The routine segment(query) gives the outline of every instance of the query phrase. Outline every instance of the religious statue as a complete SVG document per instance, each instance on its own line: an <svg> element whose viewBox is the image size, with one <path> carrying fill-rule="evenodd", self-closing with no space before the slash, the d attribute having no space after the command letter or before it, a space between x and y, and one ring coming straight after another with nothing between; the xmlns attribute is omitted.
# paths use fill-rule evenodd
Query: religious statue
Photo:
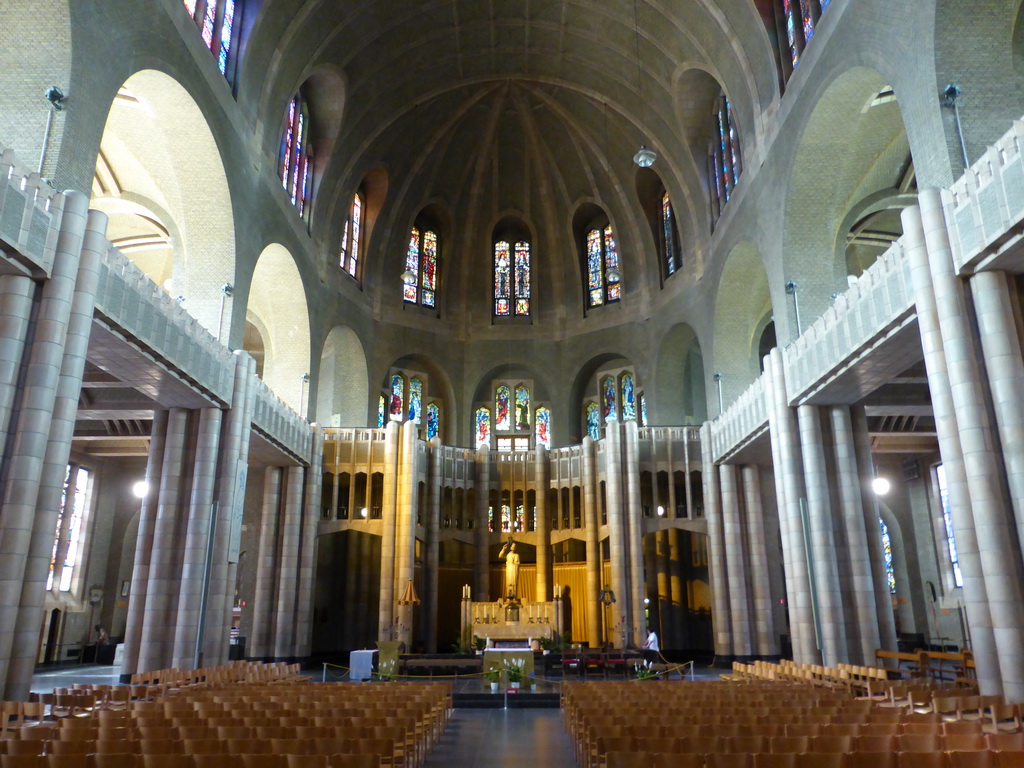
<svg viewBox="0 0 1024 768"><path fill-rule="evenodd" d="M499 558L505 559L505 598L512 599L518 597L518 576L520 561L520 557L515 551L515 543L511 535L503 547L499 554Z"/></svg>

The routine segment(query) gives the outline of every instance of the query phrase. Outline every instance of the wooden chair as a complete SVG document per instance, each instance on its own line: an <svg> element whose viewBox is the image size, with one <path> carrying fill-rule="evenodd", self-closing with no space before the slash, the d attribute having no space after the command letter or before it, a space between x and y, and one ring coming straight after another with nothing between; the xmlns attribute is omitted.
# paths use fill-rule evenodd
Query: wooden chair
<svg viewBox="0 0 1024 768"><path fill-rule="evenodd" d="M283 755L271 754L245 754L241 755L241 761L244 768L287 768L287 758Z"/></svg>
<svg viewBox="0 0 1024 768"><path fill-rule="evenodd" d="M341 753L330 756L330 768L381 768L381 761L378 755L372 754L363 754Z"/></svg>
<svg viewBox="0 0 1024 768"><path fill-rule="evenodd" d="M309 756L313 754L313 750L315 743L305 739L285 738L270 738L271 750L274 754L304 756Z"/></svg>
<svg viewBox="0 0 1024 768"><path fill-rule="evenodd" d="M938 751L902 751L897 754L897 768L947 768L946 763L946 756L944 752Z"/></svg>
<svg viewBox="0 0 1024 768"><path fill-rule="evenodd" d="M0 756L0 768L47 768L46 758L41 755L18 755L4 754Z"/></svg>
<svg viewBox="0 0 1024 768"><path fill-rule="evenodd" d="M859 752L874 753L890 753L896 751L894 749L896 737L890 734L861 734L857 739L855 743L855 751Z"/></svg>
<svg viewBox="0 0 1024 768"><path fill-rule="evenodd" d="M42 755L46 753L49 742L42 740L19 740L9 739L4 742L6 754L11 756Z"/></svg>
<svg viewBox="0 0 1024 768"><path fill-rule="evenodd" d="M1024 752L1024 732L1017 732L1015 733L990 733L985 736L987 747L990 751L1015 751Z"/></svg>
<svg viewBox="0 0 1024 768"><path fill-rule="evenodd" d="M329 768L330 760L329 756L325 755L313 755L285 754L287 768Z"/></svg>
<svg viewBox="0 0 1024 768"><path fill-rule="evenodd" d="M992 752L986 750L984 751L950 751L946 753L950 768L993 768L994 762L994 756Z"/></svg>
<svg viewBox="0 0 1024 768"><path fill-rule="evenodd" d="M880 751L858 751L850 752L847 756L847 764L846 768L896 768L896 756L894 752L890 750Z"/></svg>
<svg viewBox="0 0 1024 768"><path fill-rule="evenodd" d="M46 757L46 763L48 768L91 768L91 757L87 755L64 755L48 754Z"/></svg>
<svg viewBox="0 0 1024 768"><path fill-rule="evenodd" d="M754 768L796 768L798 754L794 752L783 752L779 753L758 753L753 755L753 764Z"/></svg>
<svg viewBox="0 0 1024 768"><path fill-rule="evenodd" d="M1024 751L1003 751L994 753L994 764L995 768L1021 768L1024 764Z"/></svg>
<svg viewBox="0 0 1024 768"><path fill-rule="evenodd" d="M179 754L142 754L139 768L193 768L191 757L187 755L178 753Z"/></svg>
<svg viewBox="0 0 1024 768"><path fill-rule="evenodd" d="M91 756L92 765L96 768L138 768L139 764L139 757L137 754L119 753L96 753Z"/></svg>
<svg viewBox="0 0 1024 768"><path fill-rule="evenodd" d="M1013 732L1020 731L1022 725L1019 706L1016 704L997 703L988 708L988 722L992 731L997 732Z"/></svg>
<svg viewBox="0 0 1024 768"><path fill-rule="evenodd" d="M181 741L184 754L191 755L203 754L208 755L215 755L224 753L224 744L222 740L217 738L202 738L198 739L190 738L186 738Z"/></svg>
<svg viewBox="0 0 1024 768"><path fill-rule="evenodd" d="M739 753L733 754L718 752L714 752L703 755L706 768L753 768L754 764L753 761L754 755L750 753ZM694 757L701 757L699 754Z"/></svg>
<svg viewBox="0 0 1024 768"><path fill-rule="evenodd" d="M847 754L843 752L810 752L796 755L796 768L846 768Z"/></svg>
<svg viewBox="0 0 1024 768"><path fill-rule="evenodd" d="M946 734L941 737L941 748L945 751L958 751L962 752L971 751L980 751L987 750L987 745L984 735L980 733L960 733L958 734Z"/></svg>
<svg viewBox="0 0 1024 768"><path fill-rule="evenodd" d="M809 740L808 750L811 753L846 753L850 751L852 747L853 737L848 735L826 735L813 737Z"/></svg>
<svg viewBox="0 0 1024 768"><path fill-rule="evenodd" d="M771 752L776 755L781 754L794 754L807 752L809 737L803 736L787 736L783 737L776 737L771 740Z"/></svg>
<svg viewBox="0 0 1024 768"><path fill-rule="evenodd" d="M92 743L94 754L138 754L139 748L137 740L125 740L98 740Z"/></svg>
<svg viewBox="0 0 1024 768"><path fill-rule="evenodd" d="M192 761L195 768L243 768L240 756L223 753L216 754L195 754L191 755Z"/></svg>
<svg viewBox="0 0 1024 768"><path fill-rule="evenodd" d="M138 750L140 755L162 755L181 754L181 744L177 739L165 738L143 738L138 741L139 746Z"/></svg>
<svg viewBox="0 0 1024 768"><path fill-rule="evenodd" d="M61 755L87 755L95 752L95 748L93 743L88 741L53 741L46 744L46 752L50 754Z"/></svg>

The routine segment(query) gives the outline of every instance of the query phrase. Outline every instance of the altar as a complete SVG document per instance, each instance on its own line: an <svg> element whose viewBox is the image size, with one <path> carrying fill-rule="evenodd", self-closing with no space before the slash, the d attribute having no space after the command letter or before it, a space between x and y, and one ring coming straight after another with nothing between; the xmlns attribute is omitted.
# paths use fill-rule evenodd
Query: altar
<svg viewBox="0 0 1024 768"><path fill-rule="evenodd" d="M489 648L500 644L529 650L532 641L538 641L542 638L553 638L558 631L556 603L526 602L503 600L495 602L473 602L464 598L463 611L463 632L468 625L473 636L487 639Z"/></svg>

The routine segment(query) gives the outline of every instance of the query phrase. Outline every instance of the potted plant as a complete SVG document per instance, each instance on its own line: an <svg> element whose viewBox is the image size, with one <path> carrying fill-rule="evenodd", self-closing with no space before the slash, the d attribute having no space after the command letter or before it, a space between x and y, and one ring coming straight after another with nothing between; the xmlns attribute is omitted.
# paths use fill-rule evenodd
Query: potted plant
<svg viewBox="0 0 1024 768"><path fill-rule="evenodd" d="M521 683L525 676L525 662L521 659L505 660L504 670L508 681L511 688L515 689L519 689Z"/></svg>
<svg viewBox="0 0 1024 768"><path fill-rule="evenodd" d="M485 638L478 636L474 636L473 640L474 642L474 647L477 653L477 654L481 654L487 646L488 640Z"/></svg>
<svg viewBox="0 0 1024 768"><path fill-rule="evenodd" d="M486 681L490 683L491 693L497 692L503 671L501 667L496 665L485 671L484 676Z"/></svg>

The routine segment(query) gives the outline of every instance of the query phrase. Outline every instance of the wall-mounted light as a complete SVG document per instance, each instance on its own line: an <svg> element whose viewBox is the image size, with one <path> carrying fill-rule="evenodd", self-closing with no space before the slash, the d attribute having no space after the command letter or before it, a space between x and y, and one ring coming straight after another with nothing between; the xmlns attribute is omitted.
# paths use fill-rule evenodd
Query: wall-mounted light
<svg viewBox="0 0 1024 768"><path fill-rule="evenodd" d="M144 481L138 481L132 485L132 492L135 497L140 499L145 498L149 490L149 486L147 482L143 480Z"/></svg>
<svg viewBox="0 0 1024 768"><path fill-rule="evenodd" d="M882 496L887 494L891 487L890 481L883 477L875 477L872 481L872 489L876 495Z"/></svg>

